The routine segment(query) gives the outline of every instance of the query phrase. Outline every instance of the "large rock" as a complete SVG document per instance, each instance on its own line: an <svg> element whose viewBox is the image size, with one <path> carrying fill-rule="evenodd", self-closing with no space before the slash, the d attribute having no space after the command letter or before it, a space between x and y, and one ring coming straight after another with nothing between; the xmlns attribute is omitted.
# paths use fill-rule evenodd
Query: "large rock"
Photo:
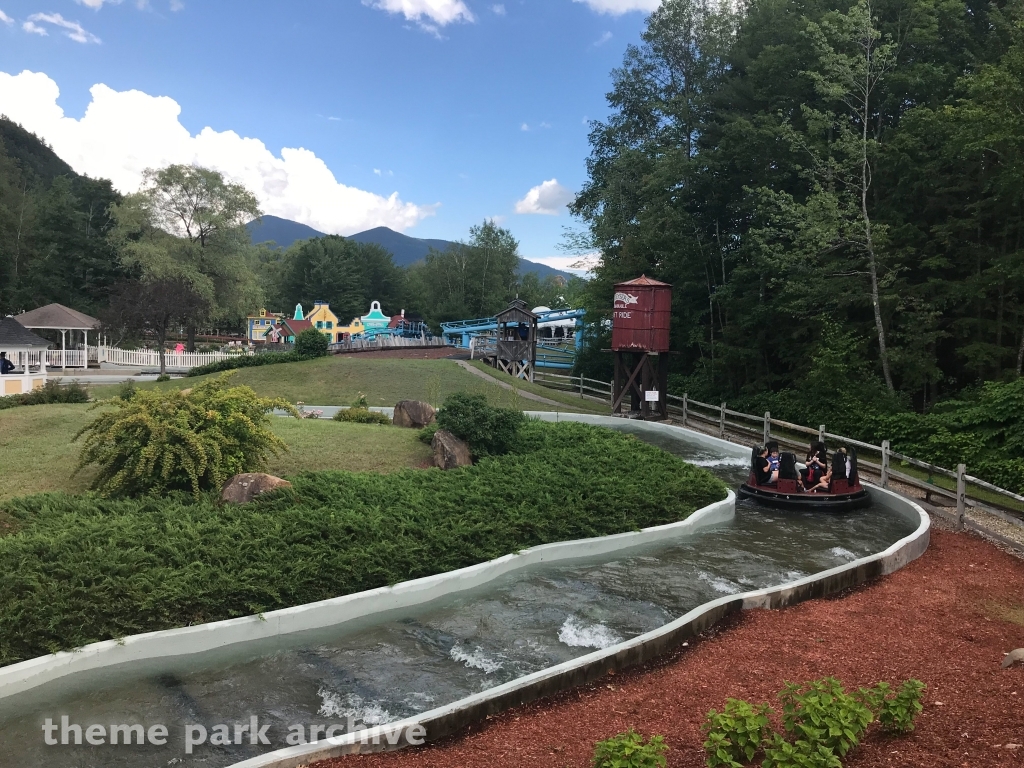
<svg viewBox="0 0 1024 768"><path fill-rule="evenodd" d="M397 403L394 409L393 424L400 427L423 428L435 422L435 410L430 404L420 401L405 400Z"/></svg>
<svg viewBox="0 0 1024 768"><path fill-rule="evenodd" d="M1001 665L1002 668L1008 668L1016 665L1020 665L1024 666L1024 648L1019 648L1006 655Z"/></svg>
<svg viewBox="0 0 1024 768"><path fill-rule="evenodd" d="M257 496L265 492L281 488L289 488L293 485L286 480L264 473L242 473L234 476L226 483L221 495L221 501L229 503L242 504L250 502Z"/></svg>
<svg viewBox="0 0 1024 768"><path fill-rule="evenodd" d="M433 437L431 445L434 453L434 465L444 470L471 465L472 461L468 444L458 438L450 432L445 430L438 430Z"/></svg>

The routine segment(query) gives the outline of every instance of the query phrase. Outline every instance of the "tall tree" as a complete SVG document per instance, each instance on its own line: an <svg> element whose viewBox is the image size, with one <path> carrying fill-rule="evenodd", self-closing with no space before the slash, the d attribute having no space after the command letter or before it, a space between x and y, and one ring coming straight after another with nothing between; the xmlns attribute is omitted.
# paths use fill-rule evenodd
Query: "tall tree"
<svg viewBox="0 0 1024 768"><path fill-rule="evenodd" d="M142 189L110 209L116 224L112 237L123 263L130 268L140 270L147 279L180 278L188 281L209 304L212 319L236 321L260 305L262 294L254 267L255 255L245 223L262 215L255 196L243 186L226 182L220 172L195 166L174 165L158 170L146 170ZM196 324L188 325L188 349L193 351Z"/></svg>

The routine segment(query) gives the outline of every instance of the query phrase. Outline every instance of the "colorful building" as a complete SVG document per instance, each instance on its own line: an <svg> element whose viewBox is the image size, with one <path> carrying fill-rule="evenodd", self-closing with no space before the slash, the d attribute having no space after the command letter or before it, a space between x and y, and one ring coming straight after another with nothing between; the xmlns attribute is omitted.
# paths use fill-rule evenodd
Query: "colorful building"
<svg viewBox="0 0 1024 768"><path fill-rule="evenodd" d="M258 314L247 317L247 338L250 343L262 343L266 341L266 335L268 330L272 327L277 325L281 320L281 315L272 312L268 313L266 309L260 308Z"/></svg>
<svg viewBox="0 0 1024 768"><path fill-rule="evenodd" d="M366 330L371 331L382 330L388 328L391 318L383 314L381 310L381 304L377 301L372 301L369 313L361 318L362 324Z"/></svg>
<svg viewBox="0 0 1024 768"><path fill-rule="evenodd" d="M297 336L303 331L312 327L312 323L308 320L284 319L278 328L280 341L293 344Z"/></svg>
<svg viewBox="0 0 1024 768"><path fill-rule="evenodd" d="M336 334L339 324L337 316L332 312L327 302L318 301L314 303L314 308L306 315L305 320L311 323L313 327L322 332L332 344L336 339Z"/></svg>

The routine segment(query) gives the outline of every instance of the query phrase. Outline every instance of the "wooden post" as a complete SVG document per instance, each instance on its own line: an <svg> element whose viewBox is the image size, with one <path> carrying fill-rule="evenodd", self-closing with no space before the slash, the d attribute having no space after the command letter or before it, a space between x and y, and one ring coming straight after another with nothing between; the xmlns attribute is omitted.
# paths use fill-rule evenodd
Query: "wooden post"
<svg viewBox="0 0 1024 768"><path fill-rule="evenodd" d="M880 479L881 487L888 488L889 482L890 448L890 440L883 440L881 446L881 472Z"/></svg>
<svg viewBox="0 0 1024 768"><path fill-rule="evenodd" d="M966 487L966 468L965 464L958 464L957 469L957 528L962 531L965 527Z"/></svg>
<svg viewBox="0 0 1024 768"><path fill-rule="evenodd" d="M824 444L825 438L825 433L826 429L825 425L820 425L819 428L818 441Z"/></svg>
<svg viewBox="0 0 1024 768"><path fill-rule="evenodd" d="M771 421L770 412L766 411L764 415L763 432L763 440L762 444L766 445L769 441L771 437Z"/></svg>
<svg viewBox="0 0 1024 768"><path fill-rule="evenodd" d="M719 435L720 439L725 437L725 419L726 403L722 402L720 409Z"/></svg>
<svg viewBox="0 0 1024 768"><path fill-rule="evenodd" d="M584 397L584 378L582 374L580 376L580 394L582 400Z"/></svg>
<svg viewBox="0 0 1024 768"><path fill-rule="evenodd" d="M682 400L682 424L685 428L687 426L688 412L688 394L684 393Z"/></svg>

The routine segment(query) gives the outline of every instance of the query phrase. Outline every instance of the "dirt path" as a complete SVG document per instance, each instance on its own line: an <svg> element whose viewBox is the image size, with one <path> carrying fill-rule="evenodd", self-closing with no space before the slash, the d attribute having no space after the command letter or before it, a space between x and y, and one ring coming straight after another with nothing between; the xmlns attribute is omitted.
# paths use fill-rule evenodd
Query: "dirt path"
<svg viewBox="0 0 1024 768"><path fill-rule="evenodd" d="M843 762L847 768L980 768L1024 765L1024 745L1024 730L1024 668L999 669L1005 652L1024 645L1024 563L974 536L934 530L930 551L902 571L839 598L813 601L780 611L751 611L718 628L686 650L642 670L608 677L596 684L493 717L456 738L404 752L341 759L318 764L317 768L586 768L594 742L633 727L646 734L663 734L671 748L668 764L671 768L698 768L704 764L699 727L708 709L721 707L727 696L770 702L786 680L803 681L834 674L851 687L917 677L929 685L916 732L901 739L887 739L873 730L864 743Z"/></svg>
<svg viewBox="0 0 1024 768"><path fill-rule="evenodd" d="M455 361L467 371L489 382L507 390L512 390L513 388L510 384L499 379L491 376L462 360ZM519 389L518 393L521 398L550 405L565 407L567 406L563 403L553 400Z"/></svg>

